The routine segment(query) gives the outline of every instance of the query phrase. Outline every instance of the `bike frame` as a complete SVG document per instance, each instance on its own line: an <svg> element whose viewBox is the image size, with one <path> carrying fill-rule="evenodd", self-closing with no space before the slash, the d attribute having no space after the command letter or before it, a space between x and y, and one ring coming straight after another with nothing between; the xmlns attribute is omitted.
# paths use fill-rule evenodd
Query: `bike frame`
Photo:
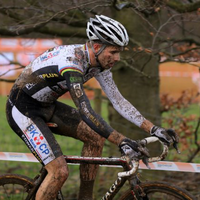
<svg viewBox="0 0 200 200"><path fill-rule="evenodd" d="M115 166L122 166L124 170L124 171L128 171L131 169L126 159L122 157L121 158L117 158L99 157L88 157L70 156L64 156L67 163L86 164L106 165ZM102 200L110 200L114 198L114 197L123 186L124 184L128 178L126 177L118 177L115 181L111 186L110 188L101 199Z"/></svg>
<svg viewBox="0 0 200 200"><path fill-rule="evenodd" d="M68 156L64 155L64 157L67 163L74 164L89 164L102 165L117 166L121 166L124 170L125 171L129 171L131 168L128 163L125 157L118 158L98 157L88 157L72 156ZM115 181L111 186L110 188L101 199L102 200L110 200L114 198L114 197L123 186L126 181L127 179L128 181L128 177L118 177ZM30 200L35 194L40 185L44 179L47 173L47 172L43 167L39 176L35 178L35 185L34 187L30 192L26 199L26 200ZM63 196L61 191L59 191L57 198L57 200L64 200Z"/></svg>
<svg viewBox="0 0 200 200"><path fill-rule="evenodd" d="M72 156L68 156L64 155L64 157L67 163L78 164L94 164L99 165L122 166L124 172L122 172L118 173L118 177L107 192L106 193L101 199L102 200L110 200L114 198L114 197L123 186L127 179L128 180L129 180L132 190L133 197L135 196L134 193L134 187L137 183L138 180L136 175L135 175L139 167L139 160L136 155L131 158L131 161L129 157L130 156L124 156L120 158L98 157L88 157ZM35 194L40 185L44 179L47 173L47 172L44 167L43 169L42 167L41 174L37 177L35 179L35 185L27 197L26 200L30 200ZM148 157L148 162L154 162L159 161L164 159L168 152L168 146L164 144L161 142L163 146L163 151L160 156L149 158ZM158 138L154 137L149 137L140 141L141 144L146 145L150 143L158 141ZM64 200L64 199L60 190L57 197L57 200Z"/></svg>

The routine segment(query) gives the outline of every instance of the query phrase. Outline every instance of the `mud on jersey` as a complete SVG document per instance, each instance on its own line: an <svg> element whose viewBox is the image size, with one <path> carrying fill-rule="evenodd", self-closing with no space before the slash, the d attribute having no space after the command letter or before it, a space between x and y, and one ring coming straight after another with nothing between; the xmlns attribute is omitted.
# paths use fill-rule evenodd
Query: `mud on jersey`
<svg viewBox="0 0 200 200"><path fill-rule="evenodd" d="M100 69L96 68L89 69L89 61L88 52L85 45L69 45L67 46L60 46L50 49L42 54L26 67L16 82L16 84L20 87L29 95L33 98L41 102L51 103L53 102L70 89L67 86L65 77L63 75L67 72L71 73L74 72L78 73L83 77L79 81L83 83L92 78L95 74L99 73ZM78 80L71 78L72 82Z"/></svg>
<svg viewBox="0 0 200 200"><path fill-rule="evenodd" d="M112 74L109 69L101 72L101 68L90 66L89 54L87 49L87 45L66 45L64 46L59 46L48 50L38 57L26 67L17 80L14 87L20 88L30 96L40 102L47 103L52 103L57 100L60 96L69 91L72 98L79 111L82 118L89 126L102 136L107 138L113 130L103 119L94 112L84 91L83 84L93 77L95 77L99 83L116 110L125 118L140 127L145 118L125 99L123 97L118 90L112 78Z"/></svg>

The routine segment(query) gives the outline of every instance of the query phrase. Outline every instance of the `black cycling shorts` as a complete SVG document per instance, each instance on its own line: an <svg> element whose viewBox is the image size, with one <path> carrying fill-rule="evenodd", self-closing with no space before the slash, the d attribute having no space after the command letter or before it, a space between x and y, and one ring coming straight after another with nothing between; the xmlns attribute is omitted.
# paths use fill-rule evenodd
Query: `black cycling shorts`
<svg viewBox="0 0 200 200"><path fill-rule="evenodd" d="M26 144L31 151L35 156L44 166L56 158L62 155L62 151L53 134L54 133L61 135L70 136L76 138L76 133L77 127L81 120L80 116L77 110L67 105L57 101L52 104L47 104L41 103L35 100L29 96L21 90L17 89L12 90L6 106L6 111L8 122L11 127ZM57 124L57 127L52 128L48 127L47 122L51 122Z"/></svg>

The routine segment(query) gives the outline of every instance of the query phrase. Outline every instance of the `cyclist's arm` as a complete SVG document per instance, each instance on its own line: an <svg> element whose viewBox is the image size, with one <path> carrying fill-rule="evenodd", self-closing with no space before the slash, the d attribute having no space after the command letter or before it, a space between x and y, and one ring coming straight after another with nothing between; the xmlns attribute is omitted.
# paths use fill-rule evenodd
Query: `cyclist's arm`
<svg viewBox="0 0 200 200"><path fill-rule="evenodd" d="M170 129L165 129L154 125L149 121L144 118L135 107L128 102L120 93L114 82L112 78L112 75L110 71L105 71L96 76L96 77L100 84L102 88L106 94L116 110L125 118L141 128L152 135L158 137L161 141L166 143L166 144L170 145L170 143L173 143L175 148L177 149L177 144L179 140L178 136L174 130ZM117 135L116 133L110 135L109 139L111 138L112 140L112 136L116 137Z"/></svg>
<svg viewBox="0 0 200 200"><path fill-rule="evenodd" d="M72 72L68 71L70 72L65 72L63 76L65 77L70 94L74 102L78 109L81 116L82 120L96 132L102 136L106 138L108 138L110 134L114 131L112 127L111 127L96 113L94 111L91 106L89 101L84 91L82 81L82 74L81 74L77 72Z"/></svg>
<svg viewBox="0 0 200 200"><path fill-rule="evenodd" d="M109 135L110 136L106 139L108 139L108 141L112 143L117 145L118 147L120 144L126 137L115 130Z"/></svg>
<svg viewBox="0 0 200 200"><path fill-rule="evenodd" d="M142 114L128 101L122 96L113 80L112 75L112 73L108 70L106 70L95 77L100 84L103 90L104 91L111 102L116 111L125 118L139 127L143 129L148 132L149 132L153 125L150 121L146 120Z"/></svg>

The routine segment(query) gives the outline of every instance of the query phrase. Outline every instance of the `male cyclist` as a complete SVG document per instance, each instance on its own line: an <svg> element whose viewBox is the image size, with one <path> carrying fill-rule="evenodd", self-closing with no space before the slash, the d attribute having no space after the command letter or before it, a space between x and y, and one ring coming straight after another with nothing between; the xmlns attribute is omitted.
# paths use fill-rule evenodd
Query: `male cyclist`
<svg viewBox="0 0 200 200"><path fill-rule="evenodd" d="M100 156L105 138L111 142L119 146L124 153L130 148L139 151L137 143L119 133L111 127L97 114L93 110L83 88L83 84L93 77L100 83L101 87L117 111L125 118L161 140L168 144L179 141L177 135L173 132L169 135L167 130L156 126L142 116L137 109L121 96L112 78L112 74L110 70L120 59L120 53L128 43L129 39L126 30L122 24L108 17L101 15L89 20L86 31L89 41L85 44L68 45L60 46L48 50L38 57L26 67L16 81L10 93L6 109L8 122L12 128L26 144L34 155L45 167L48 173L40 187L36 195L36 200L53 200L68 176L68 168L59 145L55 139L53 133L72 137L84 141L82 156ZM92 165L85 166L81 165L81 182L79 199L83 199L88 200L92 199L92 190L97 168ZM73 108L65 104L58 102L57 99L66 92L69 92L77 108ZM48 127L48 121L57 124L57 127Z"/></svg>

